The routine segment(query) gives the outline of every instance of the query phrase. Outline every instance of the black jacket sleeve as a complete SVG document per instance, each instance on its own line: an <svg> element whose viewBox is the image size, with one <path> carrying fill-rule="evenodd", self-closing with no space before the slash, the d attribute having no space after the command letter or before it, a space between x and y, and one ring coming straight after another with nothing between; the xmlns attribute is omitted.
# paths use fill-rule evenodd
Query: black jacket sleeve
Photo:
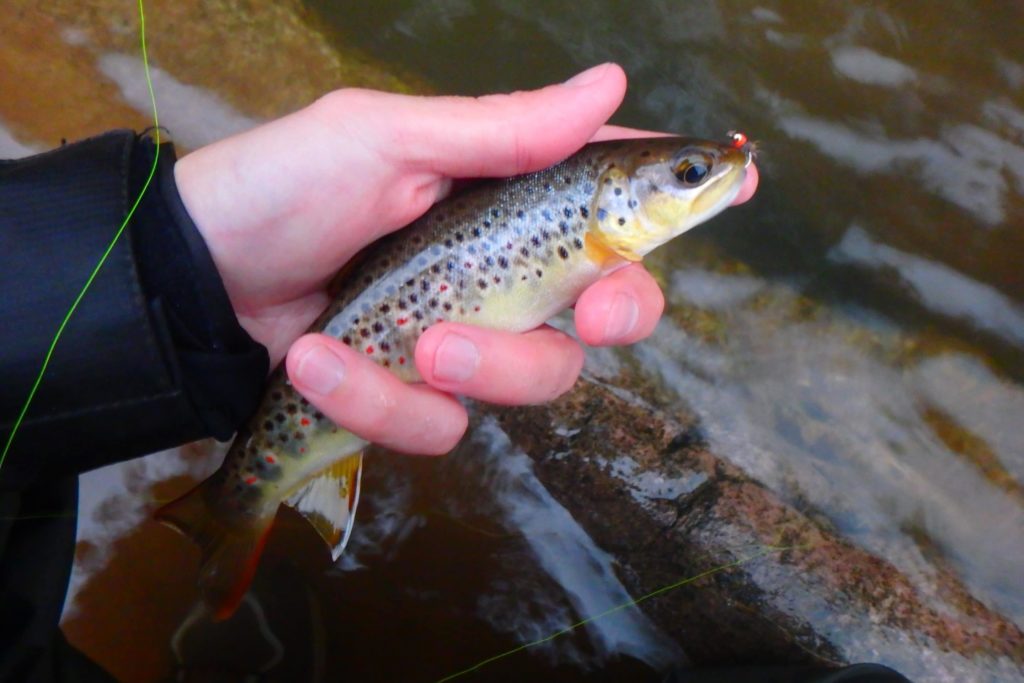
<svg viewBox="0 0 1024 683"><path fill-rule="evenodd" d="M39 477L55 478L210 435L225 440L255 407L268 364L265 348L253 342L239 325L203 240L183 207L173 180L173 148L164 144L156 173L136 212L65 327L0 474L0 487L20 489ZM151 140L120 130L21 160L0 163L0 375L5 381L0 397L0 433L7 437L34 383L55 333L136 199L150 171L155 148Z"/></svg>
<svg viewBox="0 0 1024 683"><path fill-rule="evenodd" d="M109 681L105 673L67 645L57 628L73 558L78 472L207 436L227 439L256 406L268 367L267 352L241 329L203 240L182 205L173 180L174 153L171 145L162 145L154 178L125 229L67 323L0 471L0 681ZM156 150L151 139L120 130L26 159L0 163L0 447L7 439L36 380L54 335L133 205L149 175Z"/></svg>

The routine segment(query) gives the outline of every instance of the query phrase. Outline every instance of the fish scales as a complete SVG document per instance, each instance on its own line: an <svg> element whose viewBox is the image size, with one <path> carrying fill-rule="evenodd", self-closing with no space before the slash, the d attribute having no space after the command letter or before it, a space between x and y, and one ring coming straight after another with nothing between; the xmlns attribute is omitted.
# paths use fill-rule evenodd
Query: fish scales
<svg viewBox="0 0 1024 683"><path fill-rule="evenodd" d="M454 321L516 332L532 329L572 304L583 290L606 273L640 259L650 249L723 209L738 191L751 152L736 146L671 137L592 144L567 160L539 172L491 182L439 203L410 226L377 242L341 283L337 296L309 330L328 334L410 383L420 379L414 363L416 340L432 323ZM258 411L233 444L220 470L196 490L203 513L217 516L215 528L197 518L200 505L174 510L174 502L157 516L196 538L203 548L207 599L220 605L218 614L227 615L241 597L236 584L247 584L253 567L242 570L217 566L242 562L238 557L215 558L226 533L243 556L258 556L261 540L280 502L290 500L340 553L352 524L350 515L342 538L320 503L311 502L310 482L365 448L366 442L335 424L291 387L282 365L273 373ZM337 475L351 514L358 494L358 470ZM250 531L260 526L260 537L254 540ZM245 536L247 546L233 536Z"/></svg>

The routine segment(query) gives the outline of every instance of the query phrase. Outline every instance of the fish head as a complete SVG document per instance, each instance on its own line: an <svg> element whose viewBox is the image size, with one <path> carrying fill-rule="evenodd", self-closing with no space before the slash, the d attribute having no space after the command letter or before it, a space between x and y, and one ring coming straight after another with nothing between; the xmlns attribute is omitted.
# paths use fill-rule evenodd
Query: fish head
<svg viewBox="0 0 1024 683"><path fill-rule="evenodd" d="M595 194L590 230L593 237L620 257L632 261L638 261L653 249L714 216L729 206L739 193L753 155L752 146L738 144L735 138L725 143L687 138L666 138L621 141L605 158Z"/></svg>

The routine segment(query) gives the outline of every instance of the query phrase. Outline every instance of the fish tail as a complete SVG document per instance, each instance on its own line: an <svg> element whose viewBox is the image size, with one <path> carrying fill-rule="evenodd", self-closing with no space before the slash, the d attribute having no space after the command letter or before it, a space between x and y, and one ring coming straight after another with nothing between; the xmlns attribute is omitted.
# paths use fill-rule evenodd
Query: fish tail
<svg viewBox="0 0 1024 683"><path fill-rule="evenodd" d="M275 515L269 513L260 517L246 517L244 523L237 523L237 518L228 518L214 506L215 497L209 495L212 482L208 480L177 499L159 508L154 515L157 520L176 530L196 543L202 553L198 583L200 592L215 621L225 620L233 614L241 602L252 581Z"/></svg>

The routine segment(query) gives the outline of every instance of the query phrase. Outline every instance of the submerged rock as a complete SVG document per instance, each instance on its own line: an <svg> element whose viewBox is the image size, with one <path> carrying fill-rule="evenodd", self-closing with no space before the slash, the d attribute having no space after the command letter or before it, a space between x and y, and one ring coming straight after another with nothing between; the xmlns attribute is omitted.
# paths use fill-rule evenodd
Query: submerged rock
<svg viewBox="0 0 1024 683"><path fill-rule="evenodd" d="M641 609L678 641L695 664L757 663L834 664L863 661L882 662L920 680L1003 680L1024 674L1024 634L1009 618L987 607L972 595L952 569L939 569L926 585L911 580L883 557L873 555L845 539L823 518L787 501L708 448L695 415L662 410L640 397L651 392L625 390L586 378L566 397L547 405L511 409L482 406L480 412L493 414L514 443L534 460L536 474L599 545L619 561L619 578L636 598L696 576L703 577L642 602Z"/></svg>

